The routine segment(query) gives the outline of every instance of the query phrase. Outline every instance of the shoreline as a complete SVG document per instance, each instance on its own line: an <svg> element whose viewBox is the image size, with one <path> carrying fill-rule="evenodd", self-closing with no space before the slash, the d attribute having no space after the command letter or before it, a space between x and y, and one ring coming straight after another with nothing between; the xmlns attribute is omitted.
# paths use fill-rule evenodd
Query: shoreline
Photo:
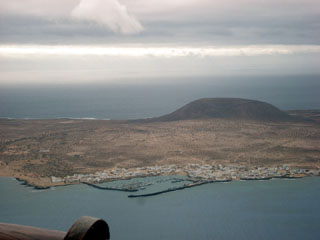
<svg viewBox="0 0 320 240"><path fill-rule="evenodd" d="M259 177L251 178L227 179L209 180L199 179L197 180L190 178L186 179L193 182L179 187L174 187L163 190L153 192L149 193L139 194L132 194L128 195L128 198L132 198L145 197L154 196L171 192L178 191L207 184L214 183L224 183L236 181L267 181L275 179L301 179L307 177L319 177L320 175L308 175L300 176L302 175L296 176L284 175L282 176L265 177L257 178ZM18 177L14 177L15 180L19 182L23 185L27 187L31 187L36 190L45 190L49 189L53 187L61 187L71 185L80 184L84 184L91 187L101 190L112 191L118 191L127 192L131 193L140 191L137 189L122 188L114 187L102 187L92 183L84 182L64 184L49 186L41 186L31 183L27 180L22 179ZM139 177L133 177L131 178L126 178L114 179L107 181L103 182L109 182L134 179ZM142 176L145 177L151 177L155 176L154 174L149 176ZM171 175L155 175L157 176L169 176Z"/></svg>
<svg viewBox="0 0 320 240"><path fill-rule="evenodd" d="M189 180L194 183L203 182L213 182L226 181L245 180L249 181L254 180L269 180L275 178L299 178L307 176L320 176L320 169L303 169L286 165L269 167L251 167L240 165L210 165L206 164L204 165L196 164L178 165L170 164L172 165L167 165L130 168L114 168L87 174L75 174L71 176L59 177L52 176L50 177L40 177L9 174L8 175L15 178L24 185L38 189L47 189L51 187L78 184L85 184L104 190L126 190L130 191L133 190L129 188L127 189L107 188L95 185L100 183L109 182L120 180L130 180L136 178L176 175L187 176Z"/></svg>
<svg viewBox="0 0 320 240"><path fill-rule="evenodd" d="M320 168L306 169L300 168L296 166L283 165L279 166L259 167L258 166L252 167L241 165L206 165L194 164L178 165L173 164L169 165L161 165L132 168L114 168L87 174L75 174L71 176L59 177L52 176L50 177L37 177L33 175L24 176L19 174L18 176L13 173L8 175L15 178L22 185L38 190L45 190L54 187L78 184L84 184L99 190L112 191L118 191L132 193L127 196L131 198L152 196L185 189L211 183L216 183L236 181L263 181L275 179L296 179L311 176L320 176ZM158 176L173 176L172 184L161 190L153 192L143 192L147 186L152 185L156 183L142 181L120 184L113 186L104 186L99 184L103 183L141 178L155 177ZM178 186L174 184L181 181L187 181L182 185ZM184 176L185 180L179 177L174 178L175 174L177 176Z"/></svg>

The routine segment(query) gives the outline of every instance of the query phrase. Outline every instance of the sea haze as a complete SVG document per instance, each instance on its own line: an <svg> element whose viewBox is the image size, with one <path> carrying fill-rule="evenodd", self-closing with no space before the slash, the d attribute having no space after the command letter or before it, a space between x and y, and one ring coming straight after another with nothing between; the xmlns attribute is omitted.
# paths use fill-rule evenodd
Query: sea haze
<svg viewBox="0 0 320 240"><path fill-rule="evenodd" d="M208 97L237 97L259 100L268 102L283 110L304 109L320 109L320 76L314 75L302 75L298 76L269 76L260 77L256 76L244 77L207 77L176 79L163 79L163 84L161 80L150 79L150 83L132 84L132 79L130 84L116 84L56 85L50 85L0 86L0 117L5 118L76 118L121 119L133 119L159 116L173 111L185 104L196 99Z"/></svg>

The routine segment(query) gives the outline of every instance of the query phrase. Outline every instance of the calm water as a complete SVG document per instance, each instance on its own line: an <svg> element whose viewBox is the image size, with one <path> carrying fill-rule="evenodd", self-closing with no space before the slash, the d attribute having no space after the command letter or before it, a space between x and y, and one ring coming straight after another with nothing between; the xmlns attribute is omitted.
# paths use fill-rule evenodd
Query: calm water
<svg viewBox="0 0 320 240"><path fill-rule="evenodd" d="M75 86L67 85L33 86L0 87L0 117L21 118L55 118L66 117L81 118L86 117L108 119L132 119L159 116L173 111L187 103L196 99L207 97L238 97L266 101L284 110L293 109L320 109L320 76L284 76L280 77L245 77L229 78L225 77L188 79L172 79L172 84L160 84L162 80L158 80L158 84L114 85L89 85Z"/></svg>
<svg viewBox="0 0 320 240"><path fill-rule="evenodd" d="M296 180L253 181L209 184L189 189L151 197L134 199L127 198L128 193L112 191L103 191L84 185L77 185L39 191L23 186L13 179L1 177L0 182L0 221L5 222L31 225L62 230L67 230L75 219L83 215L88 215L105 218L110 226L112 239L216 239L224 240L237 239L242 240L253 239L268 240L273 239L292 240L297 239L316 240L320 239L320 178L308 178Z"/></svg>

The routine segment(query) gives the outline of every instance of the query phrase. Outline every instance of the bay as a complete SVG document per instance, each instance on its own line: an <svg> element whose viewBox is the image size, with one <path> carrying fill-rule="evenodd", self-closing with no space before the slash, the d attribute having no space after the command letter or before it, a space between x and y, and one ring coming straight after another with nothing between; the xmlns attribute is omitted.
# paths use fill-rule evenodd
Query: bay
<svg viewBox="0 0 320 240"><path fill-rule="evenodd" d="M294 180L246 181L239 181L228 183L215 183L155 196L142 198L128 198L128 193L122 192L101 190L85 185L73 185L43 190L38 190L22 185L14 179L10 178L0 177L0 222L22 224L67 231L74 221L79 217L85 215L100 217L106 220L110 227L112 239L224 239L237 239L241 240L250 239L291 239L319 239L320 233L320 178L312 177Z"/></svg>

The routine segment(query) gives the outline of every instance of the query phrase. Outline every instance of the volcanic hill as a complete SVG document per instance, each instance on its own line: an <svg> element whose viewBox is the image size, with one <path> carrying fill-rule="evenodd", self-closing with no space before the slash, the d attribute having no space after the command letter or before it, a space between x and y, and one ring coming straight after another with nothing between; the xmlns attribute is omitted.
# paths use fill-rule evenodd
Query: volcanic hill
<svg viewBox="0 0 320 240"><path fill-rule="evenodd" d="M196 119L208 119L212 118L229 119L256 120L263 121L291 121L298 120L297 118L293 117L277 108L269 103L253 100L244 99L238 98L203 98L189 103L177 110L169 114L154 118L149 119L146 121L157 122L174 121Z"/></svg>

